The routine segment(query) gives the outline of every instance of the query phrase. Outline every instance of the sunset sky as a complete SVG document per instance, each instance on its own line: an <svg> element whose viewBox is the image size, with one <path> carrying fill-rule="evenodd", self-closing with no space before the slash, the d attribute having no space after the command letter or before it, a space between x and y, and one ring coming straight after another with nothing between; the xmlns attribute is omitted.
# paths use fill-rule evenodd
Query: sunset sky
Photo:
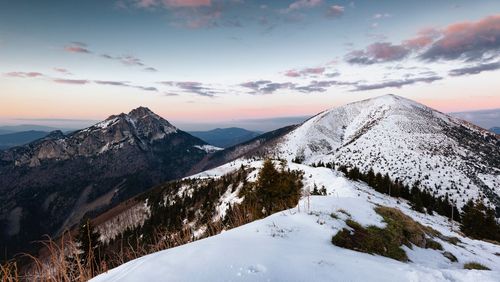
<svg viewBox="0 0 500 282"><path fill-rule="evenodd" d="M101 120L112 114L129 111L137 106L146 106L171 121L203 123L247 119L311 115L336 105L390 93L413 99L445 112L500 108L500 1L340 1L318 0L261 1L239 0L160 0L14 1L0 0L0 125L39 120Z"/></svg>

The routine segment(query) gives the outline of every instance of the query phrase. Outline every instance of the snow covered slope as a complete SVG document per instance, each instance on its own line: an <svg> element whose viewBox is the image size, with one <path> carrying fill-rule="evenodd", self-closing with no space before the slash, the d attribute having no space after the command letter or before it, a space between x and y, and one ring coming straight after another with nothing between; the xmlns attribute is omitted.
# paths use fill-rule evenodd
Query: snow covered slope
<svg viewBox="0 0 500 282"><path fill-rule="evenodd" d="M289 160L299 159L308 164L320 161L355 166L366 172L369 168L373 168L375 172L388 173L392 179L398 179L409 185L419 180L423 186L435 191L440 196L447 194L461 206L470 198L477 198L483 195L500 210L500 142L497 135L466 122L446 115L416 102L394 95L387 95L357 102L334 108L317 115L283 137L272 153Z"/></svg>
<svg viewBox="0 0 500 282"><path fill-rule="evenodd" d="M328 196L314 196L302 199L296 208L277 213L268 217L202 240L142 257L120 266L91 280L92 282L113 281L500 281L500 246L463 237L452 231L448 220L440 216L432 216L414 212L406 202L377 193L363 183L348 181L341 173L325 168L317 168L296 164L289 164L290 168L303 170L306 177L304 181L305 189L311 189L315 184L320 187L324 185L327 189ZM346 227L345 220L350 218L364 225L386 226L381 217L373 209L378 205L396 207L420 223L432 227L446 236L455 236L461 241L454 245L438 238L434 239L444 247L443 251L419 248L415 246L411 249L403 247L411 261L406 263L375 255L366 254L337 247L331 243L331 238L340 230ZM252 162L239 160L194 177L218 177L239 167L242 162L253 167L259 167L261 162ZM463 264L472 261L480 263L492 269L492 271L464 270ZM452 262L443 256L444 251L450 252L458 258L458 262Z"/></svg>

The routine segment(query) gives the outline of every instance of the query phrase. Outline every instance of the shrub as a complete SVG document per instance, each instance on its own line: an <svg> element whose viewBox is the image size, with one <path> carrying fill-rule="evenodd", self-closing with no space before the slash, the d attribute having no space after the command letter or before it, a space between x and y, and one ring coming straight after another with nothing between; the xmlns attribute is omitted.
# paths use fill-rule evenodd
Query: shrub
<svg viewBox="0 0 500 282"><path fill-rule="evenodd" d="M350 229L345 228L332 237L332 243L337 246L372 254L377 254L405 262L409 259L401 246L405 245L410 248L414 245L424 248L428 248L442 250L442 246L437 242L427 238L430 236L435 236L440 233L415 221L397 209L386 207L378 207L374 210L382 216L387 224L385 228L374 226L363 227L358 223L350 219L346 220L346 223Z"/></svg>
<svg viewBox="0 0 500 282"><path fill-rule="evenodd" d="M492 270L487 267L479 263L475 262L464 263L464 269L466 269L473 270L471 269L480 270Z"/></svg>

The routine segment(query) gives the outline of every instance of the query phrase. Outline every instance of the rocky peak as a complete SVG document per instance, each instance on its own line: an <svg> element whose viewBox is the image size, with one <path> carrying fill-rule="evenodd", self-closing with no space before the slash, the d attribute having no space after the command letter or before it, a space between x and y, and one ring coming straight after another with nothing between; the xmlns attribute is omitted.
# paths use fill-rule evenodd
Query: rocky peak
<svg viewBox="0 0 500 282"><path fill-rule="evenodd" d="M140 107L137 108L132 110L128 113L128 116L135 119L139 119L150 116L158 117L160 117L153 112L149 108L140 106Z"/></svg>

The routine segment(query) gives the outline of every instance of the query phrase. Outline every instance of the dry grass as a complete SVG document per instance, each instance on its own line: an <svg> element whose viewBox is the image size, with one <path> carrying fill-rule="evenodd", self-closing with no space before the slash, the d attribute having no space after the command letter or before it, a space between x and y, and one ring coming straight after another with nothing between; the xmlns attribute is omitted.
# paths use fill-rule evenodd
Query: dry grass
<svg viewBox="0 0 500 282"><path fill-rule="evenodd" d="M424 248L429 248L438 250L442 250L441 244L429 238L440 234L432 228L422 225L403 213L398 209L380 206L374 210L382 216L387 225L385 228L374 226L363 227L358 223L350 219L346 220L346 224L351 228L339 231L336 235L332 237L332 243L337 246L363 252L385 256L401 261L408 261L408 258L401 246L405 245L410 248L414 245Z"/></svg>
<svg viewBox="0 0 500 282"><path fill-rule="evenodd" d="M222 231L243 225L257 219L254 215L252 207L235 206L225 223L220 219L205 225L206 231L201 237L195 238L191 228L185 228L176 232L171 232L165 229L155 229L148 244L137 235L132 243L122 238L113 251L107 252L105 258L96 263L97 257L101 257L100 254L94 254L91 249L87 257L82 257L82 253L79 249L79 244L74 241L74 236L67 232L57 240L49 238L41 242L44 246L45 252L44 257L37 257L27 254L22 255L30 261L27 265L20 268L17 261L9 261L0 266L0 282L32 281L37 282L79 282L87 281L95 276L108 271L109 267L114 267L143 256L156 252L185 244L195 240L219 234Z"/></svg>
<svg viewBox="0 0 500 282"><path fill-rule="evenodd" d="M491 269L479 263L475 262L464 263L464 269L473 270L491 270Z"/></svg>

